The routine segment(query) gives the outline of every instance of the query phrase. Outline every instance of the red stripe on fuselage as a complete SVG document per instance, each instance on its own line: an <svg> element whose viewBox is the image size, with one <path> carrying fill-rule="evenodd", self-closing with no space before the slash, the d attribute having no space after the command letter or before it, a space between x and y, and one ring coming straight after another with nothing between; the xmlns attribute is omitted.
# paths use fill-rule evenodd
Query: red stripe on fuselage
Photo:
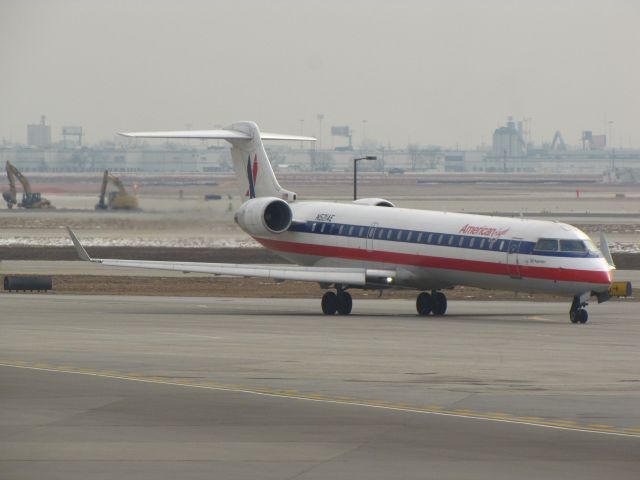
<svg viewBox="0 0 640 480"><path fill-rule="evenodd" d="M537 267L480 261L440 257L384 251L370 251L363 249L292 242L255 237L254 238L268 249L289 253L338 258L403 265L425 268L431 268L510 276L518 266L521 277L538 279L608 285L611 283L610 271L581 270L556 267Z"/></svg>

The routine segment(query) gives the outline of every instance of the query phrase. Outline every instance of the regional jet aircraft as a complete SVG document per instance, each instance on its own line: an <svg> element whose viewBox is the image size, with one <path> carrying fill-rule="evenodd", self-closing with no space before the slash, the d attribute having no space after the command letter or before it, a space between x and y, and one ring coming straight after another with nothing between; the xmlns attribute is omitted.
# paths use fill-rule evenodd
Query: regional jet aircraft
<svg viewBox="0 0 640 480"><path fill-rule="evenodd" d="M320 305L324 314L349 314L353 308L349 289L414 289L418 291L416 306L419 315L444 315L447 309L447 299L443 291L458 285L523 292L543 292L571 297L570 320L574 323L587 323L588 314L585 308L590 297L595 296L599 302L608 300L613 264L606 245L602 246L605 256L582 231L564 223L545 221L397 208L389 201L377 198L365 198L349 203L298 201L296 193L283 189L277 181L263 145L263 140L315 141L314 138L261 132L254 122L238 122L223 130L123 133L124 136L137 138L222 139L230 143L235 172L244 202L235 214L235 222L260 244L298 265L265 265L148 261L91 258L70 229L70 235L81 259L104 265L205 273L223 275L317 282L325 291Z"/></svg>

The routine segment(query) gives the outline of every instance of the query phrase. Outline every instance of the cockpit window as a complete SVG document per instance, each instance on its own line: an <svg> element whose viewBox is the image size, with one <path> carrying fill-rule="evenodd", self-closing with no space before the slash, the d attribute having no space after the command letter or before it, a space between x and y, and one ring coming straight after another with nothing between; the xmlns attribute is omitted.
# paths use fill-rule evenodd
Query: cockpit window
<svg viewBox="0 0 640 480"><path fill-rule="evenodd" d="M558 240L554 239L548 239L541 238L537 242L533 250L540 251L549 251L554 252L558 251Z"/></svg>
<svg viewBox="0 0 640 480"><path fill-rule="evenodd" d="M583 241L581 240L560 240L560 250L564 252L586 253L587 249Z"/></svg>
<svg viewBox="0 0 640 480"><path fill-rule="evenodd" d="M589 239L583 241L588 251L599 254L601 253L597 246Z"/></svg>

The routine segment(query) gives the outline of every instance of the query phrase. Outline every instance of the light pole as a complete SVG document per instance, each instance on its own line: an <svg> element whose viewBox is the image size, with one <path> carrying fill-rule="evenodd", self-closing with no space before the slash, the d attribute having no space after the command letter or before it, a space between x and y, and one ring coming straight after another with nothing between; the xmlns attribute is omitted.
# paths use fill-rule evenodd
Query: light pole
<svg viewBox="0 0 640 480"><path fill-rule="evenodd" d="M377 160L377 156L366 156L364 157L354 158L354 165L353 186L353 197L354 201L357 200L357 165L358 161L363 160Z"/></svg>
<svg viewBox="0 0 640 480"><path fill-rule="evenodd" d="M614 145L613 140L613 136L612 131L613 133L613 127L614 121L609 121L608 123L609 131L608 140L609 148L613 148Z"/></svg>
<svg viewBox="0 0 640 480"><path fill-rule="evenodd" d="M362 147L364 150L365 145L366 135L366 126L367 120L362 120Z"/></svg>
<svg viewBox="0 0 640 480"><path fill-rule="evenodd" d="M303 134L304 128L303 129L304 123L304 119L301 119L299 120L300 124L300 136L303 136L304 132ZM301 140L300 144L300 148L301 150L304 148L303 143Z"/></svg>
<svg viewBox="0 0 640 480"><path fill-rule="evenodd" d="M321 150L322 148L322 121L324 118L324 114L317 114L317 118L319 123L318 145L318 149Z"/></svg>

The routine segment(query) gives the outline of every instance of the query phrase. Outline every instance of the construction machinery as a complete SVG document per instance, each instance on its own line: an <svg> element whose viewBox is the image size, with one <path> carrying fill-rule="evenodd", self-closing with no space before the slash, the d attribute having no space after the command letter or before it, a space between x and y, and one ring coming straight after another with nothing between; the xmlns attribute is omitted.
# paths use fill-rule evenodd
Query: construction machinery
<svg viewBox="0 0 640 480"><path fill-rule="evenodd" d="M27 179L17 168L8 161L6 163L6 170L9 182L10 191L3 192L3 197L6 202L9 209L16 205L19 207L31 209L40 208L54 208L49 200L42 197L40 192L32 192L30 183ZM21 184L23 189L22 200L18 203L17 199L16 184L16 177Z"/></svg>
<svg viewBox="0 0 640 480"><path fill-rule="evenodd" d="M105 170L101 187L99 201L95 207L96 210L113 209L127 209L132 210L138 208L138 200L135 196L128 194L121 180L108 172L108 170ZM107 188L109 183L113 184L117 190L108 192L107 196Z"/></svg>

